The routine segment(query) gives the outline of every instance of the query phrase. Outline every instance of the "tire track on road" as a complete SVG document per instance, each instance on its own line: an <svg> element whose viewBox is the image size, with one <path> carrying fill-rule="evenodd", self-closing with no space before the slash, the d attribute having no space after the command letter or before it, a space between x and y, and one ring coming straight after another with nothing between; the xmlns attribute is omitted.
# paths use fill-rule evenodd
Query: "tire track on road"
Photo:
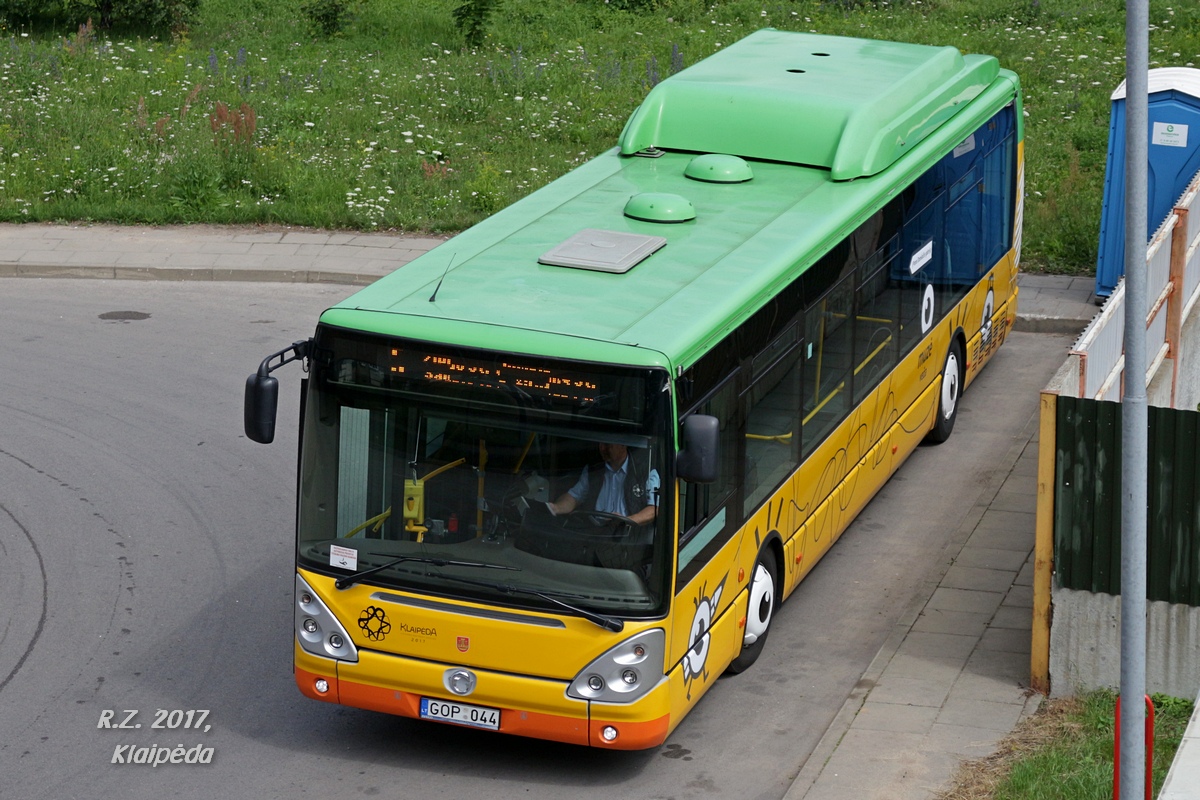
<svg viewBox="0 0 1200 800"><path fill-rule="evenodd" d="M36 543L28 529L21 522L4 504L0 502L0 511L4 512L25 537L37 561L40 575L41 586L40 612L38 621L32 637L14 666L0 682L0 693L4 690L21 669L36 645L44 629L47 617L48 599L47 579L44 562ZM22 460L3 451L0 452L24 463Z"/></svg>

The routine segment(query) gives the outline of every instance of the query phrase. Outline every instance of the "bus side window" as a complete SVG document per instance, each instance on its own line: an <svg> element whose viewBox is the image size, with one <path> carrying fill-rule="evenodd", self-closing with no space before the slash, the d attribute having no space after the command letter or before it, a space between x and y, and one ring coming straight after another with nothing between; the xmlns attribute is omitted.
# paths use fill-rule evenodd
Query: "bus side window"
<svg viewBox="0 0 1200 800"><path fill-rule="evenodd" d="M904 355L929 332L943 310L933 278L939 274L944 257L944 243L942 239L943 210L939 199L920 210L906 213L902 236L902 250L892 271L900 285L901 295L900 318L900 355Z"/></svg>
<svg viewBox="0 0 1200 800"><path fill-rule="evenodd" d="M687 412L714 415L720 422L720 470L718 480L711 484L696 484L679 481L680 513L680 546L678 568L681 578L677 585L682 588L737 530L737 520L731 518L727 510L728 502L734 494L739 477L736 469L740 456L738 441L740 429L737 418L738 400L736 389L736 372L710 395Z"/></svg>
<svg viewBox="0 0 1200 800"><path fill-rule="evenodd" d="M984 162L984 182L982 196L982 262L984 266L995 264L1012 246L1012 235L1015 182L1014 142L1011 133L1003 142L986 156ZM1002 114L1012 115L1012 109L1006 109Z"/></svg>
<svg viewBox="0 0 1200 800"><path fill-rule="evenodd" d="M983 163L981 146L984 140L983 135L972 134L942 160L950 183L946 198L947 208L945 214L945 260L938 280L943 314L966 295L978 282L982 267L981 254Z"/></svg>
<svg viewBox="0 0 1200 800"><path fill-rule="evenodd" d="M897 240L894 236L891 241L862 262L857 297L855 325L855 350L854 403L858 404L869 395L897 364L899 351L899 329L900 291L890 276L891 262L897 248Z"/></svg>
<svg viewBox="0 0 1200 800"><path fill-rule="evenodd" d="M745 412L746 467L745 472L744 511L746 516L799 465L800 457L800 410L803 344L800 340L800 322L796 320L752 361L751 383L742 396Z"/></svg>
<svg viewBox="0 0 1200 800"><path fill-rule="evenodd" d="M805 312L806 328L804 358L804 396L802 421L803 451L807 456L849 412L853 364L853 309L855 289L855 274L852 270L822 298Z"/></svg>

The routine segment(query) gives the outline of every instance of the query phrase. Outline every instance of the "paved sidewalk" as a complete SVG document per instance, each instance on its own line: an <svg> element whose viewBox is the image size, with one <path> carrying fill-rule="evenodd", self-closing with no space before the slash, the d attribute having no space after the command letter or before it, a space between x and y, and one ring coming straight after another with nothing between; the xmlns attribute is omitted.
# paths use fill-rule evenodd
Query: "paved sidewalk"
<svg viewBox="0 0 1200 800"><path fill-rule="evenodd" d="M942 563L950 564L935 584L931 582L909 606L795 780L784 800L923 800L946 788L961 761L987 756L1022 717L1035 711L1042 696L1029 690L1038 421L1034 414L948 545Z"/></svg>
<svg viewBox="0 0 1200 800"><path fill-rule="evenodd" d="M925 800L945 786L962 760L987 755L1020 718L1035 709L1041 697L1028 691L1037 452L1037 419L1034 415L948 546L945 572L919 592L794 781L784 800ZM444 241L440 238L387 234L332 233L296 229L199 226L153 228L110 226L0 224L0 277L80 277L143 280L273 281L366 284L400 267ZM1097 312L1090 279L1059 276L1021 275L1017 330L1078 334Z"/></svg>
<svg viewBox="0 0 1200 800"><path fill-rule="evenodd" d="M1021 274L1019 280L1018 320L1016 329L1028 332L1079 333L1101 309L1094 294L1095 277L1052 275Z"/></svg>
<svg viewBox="0 0 1200 800"><path fill-rule="evenodd" d="M382 233L325 232L284 227L192 226L147 226L19 224L0 223L0 277L80 277L109 279L320 282L365 285L411 261L449 238ZM1099 309L1092 301L1092 279L1066 276L1021 275L1018 329L1039 332L1078 332Z"/></svg>
<svg viewBox="0 0 1200 800"><path fill-rule="evenodd" d="M143 280L240 281L369 284L450 238L366 233L327 232L283 227L169 226L162 227L95 225L0 224L0 277L72 277Z"/></svg>

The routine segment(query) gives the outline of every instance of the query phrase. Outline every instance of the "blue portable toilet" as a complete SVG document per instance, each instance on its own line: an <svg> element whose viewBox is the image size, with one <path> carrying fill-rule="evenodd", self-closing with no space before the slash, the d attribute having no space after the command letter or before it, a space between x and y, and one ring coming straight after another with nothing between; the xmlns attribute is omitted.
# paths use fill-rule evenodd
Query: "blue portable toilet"
<svg viewBox="0 0 1200 800"><path fill-rule="evenodd" d="M1200 68L1155 68L1148 72L1148 204L1147 237L1151 236L1166 217L1200 167ZM1125 163L1126 85L1123 81L1113 94L1096 273L1096 294L1100 299L1108 297L1124 273L1125 243Z"/></svg>

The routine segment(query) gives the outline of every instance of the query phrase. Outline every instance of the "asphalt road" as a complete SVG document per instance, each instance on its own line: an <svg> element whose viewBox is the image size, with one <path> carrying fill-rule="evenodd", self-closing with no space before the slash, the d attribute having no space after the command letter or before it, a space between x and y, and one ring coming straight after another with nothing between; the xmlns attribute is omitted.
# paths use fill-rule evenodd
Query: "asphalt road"
<svg viewBox="0 0 1200 800"><path fill-rule="evenodd" d="M661 749L642 753L598 752L401 719L309 701L296 691L290 673L295 433L299 369L281 370L280 428L273 446L254 445L242 436L241 397L245 378L268 353L310 334L318 312L349 292L340 286L10 279L0 282L0 587L0 798L319 797L369 795L410 798L622 798L781 797L906 606L922 586L998 458L1007 452L1037 407L1037 392L1062 360L1068 337L1016 333L965 396L950 444L919 449L779 613L765 654L747 674L721 679ZM114 756L152 745L211 759L211 764L111 764Z"/></svg>

